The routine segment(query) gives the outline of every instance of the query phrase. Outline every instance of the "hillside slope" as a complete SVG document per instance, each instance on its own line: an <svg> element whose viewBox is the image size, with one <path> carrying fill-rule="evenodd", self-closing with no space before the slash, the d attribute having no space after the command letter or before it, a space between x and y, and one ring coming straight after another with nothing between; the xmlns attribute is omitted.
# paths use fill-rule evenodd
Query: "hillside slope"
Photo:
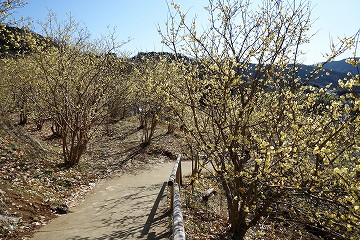
<svg viewBox="0 0 360 240"><path fill-rule="evenodd" d="M0 239L21 239L25 236L31 236L34 230L45 224L58 214L67 213L67 207L75 205L100 181L108 178L119 171L133 171L149 163L161 162L172 160L180 152L179 145L180 138L172 134L165 134L167 129L159 128L156 132L152 145L145 149L140 148L141 132L138 128L137 118L132 117L111 125L111 132L107 129L100 129L98 135L90 142L87 152L81 160L79 166L72 168L66 168L62 167L61 145L59 139L53 139L49 138L51 131L49 126L45 125L41 132L35 130L35 125L31 123L24 126L12 125L10 121L0 117Z"/></svg>
<svg viewBox="0 0 360 240"><path fill-rule="evenodd" d="M345 59L341 59L343 60L336 61L332 61L324 65L324 69L329 70L335 71L338 72L348 74L346 73L350 72L355 75L358 74L359 74L358 69L353 66L345 61L347 60Z"/></svg>
<svg viewBox="0 0 360 240"><path fill-rule="evenodd" d="M37 225L53 217L53 213L49 211L50 207L50 196L43 195L41 190L48 187L52 170L57 163L49 160L53 158L47 158L47 151L41 147L39 143L33 140L19 128L14 126L7 120L1 119L0 122L0 214L0 236L8 238L31 230Z"/></svg>

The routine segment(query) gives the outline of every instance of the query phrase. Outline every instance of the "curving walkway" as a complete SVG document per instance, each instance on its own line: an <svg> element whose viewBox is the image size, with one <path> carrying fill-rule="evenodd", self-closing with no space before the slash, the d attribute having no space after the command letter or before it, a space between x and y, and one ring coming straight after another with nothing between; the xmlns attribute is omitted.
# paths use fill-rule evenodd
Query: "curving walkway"
<svg viewBox="0 0 360 240"><path fill-rule="evenodd" d="M149 166L147 170L141 170L134 174L128 173L120 175L95 187L93 193L88 195L82 203L70 210L71 212L65 215L58 217L35 233L32 240L92 240L125 239L167 239L171 237L171 224L168 217L166 197L167 191L167 181L171 172L174 163L163 163L161 164ZM182 162L183 175L190 174L191 170L191 162Z"/></svg>

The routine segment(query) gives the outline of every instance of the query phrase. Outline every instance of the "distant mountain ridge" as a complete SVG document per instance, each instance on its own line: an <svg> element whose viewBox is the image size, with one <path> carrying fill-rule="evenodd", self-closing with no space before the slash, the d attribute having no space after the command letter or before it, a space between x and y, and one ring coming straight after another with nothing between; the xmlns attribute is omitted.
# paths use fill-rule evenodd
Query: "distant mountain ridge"
<svg viewBox="0 0 360 240"><path fill-rule="evenodd" d="M343 93L345 89L338 89L338 81L347 78L349 78L348 74L355 75L359 74L359 70L352 65L346 62L348 58L341 60L329 62L323 65L323 70L317 75L318 79L312 79L308 84L320 87L324 87L331 83L332 83L332 88L336 89L336 93ZM302 79L306 79L306 74L316 69L316 65L301 65L301 69L299 71L299 75ZM360 87L355 87L356 92L360 92Z"/></svg>
<svg viewBox="0 0 360 240"><path fill-rule="evenodd" d="M319 87L324 87L331 83L333 88L338 86L338 80L341 79L345 78L347 75L347 71L340 71L336 70L341 68L336 66L338 66L338 64L332 64L333 68L328 67L330 68L325 67L328 63L324 65L323 70L322 70L311 79L308 84L311 85ZM317 66L313 65L305 65L301 64L300 66L299 64L298 76L302 79L307 79L310 73L316 70ZM340 65L341 64L345 63L345 58L344 60L338 61Z"/></svg>
<svg viewBox="0 0 360 240"><path fill-rule="evenodd" d="M336 61L332 61L324 64L323 69L310 80L308 84L321 88L326 86L330 83L332 83L332 88L338 88L338 79L343 79L347 77L348 71L355 75L358 74L358 69L346 62L347 59ZM141 59L155 59L159 61L160 57L167 58L173 60L175 59L175 55L171 53L165 52L140 52L131 59L138 62ZM312 72L318 67L315 65L298 64L297 76L304 80L308 78L311 72ZM191 58L181 55L181 59L182 58L189 60Z"/></svg>
<svg viewBox="0 0 360 240"><path fill-rule="evenodd" d="M331 70L342 73L346 73L347 74L349 72L353 74L354 75L359 74L358 69L351 65L352 64L346 63L347 58L342 60L336 61L332 61L324 65L324 69L329 70ZM360 58L356 58L357 60Z"/></svg>
<svg viewBox="0 0 360 240"><path fill-rule="evenodd" d="M317 74L314 78L310 80L308 84L319 87L324 87L330 83L332 83L332 88L337 88L338 84L338 80L346 78L349 72L354 75L359 74L358 69L346 62L346 59L336 61L332 61L324 64L323 68L324 70ZM15 27L6 27L0 31L0 57L10 54L22 53L31 52L31 51L26 41L20 41L18 45L13 45L9 39L15 36L20 39L28 30ZM165 58L171 61L175 60L175 55L173 53L165 52L140 52L129 60L139 62L146 59L158 60L161 58ZM299 69L296 75L303 79L307 79L310 73L316 69L316 65L312 65L298 64ZM31 33L36 39L38 44L43 41L47 39L39 34L32 32ZM183 55L177 55L182 59L192 62L193 59ZM356 88L360 91L360 87Z"/></svg>

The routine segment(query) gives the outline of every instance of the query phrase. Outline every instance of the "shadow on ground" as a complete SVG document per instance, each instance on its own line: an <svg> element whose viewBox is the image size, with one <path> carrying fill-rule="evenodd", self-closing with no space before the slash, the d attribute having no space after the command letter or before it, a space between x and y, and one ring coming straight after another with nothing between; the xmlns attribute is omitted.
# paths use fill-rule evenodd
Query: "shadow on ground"
<svg viewBox="0 0 360 240"><path fill-rule="evenodd" d="M116 199L108 199L107 202L97 207L95 211L103 213L108 212L107 217L97 220L98 223L96 227L99 231L101 228L120 229L95 237L87 237L77 236L67 239L72 240L93 240L126 239L147 239L151 240L160 239L170 239L171 235L169 220L170 213L164 205L166 201L165 188L166 190L166 181L162 185L156 184L147 189L147 191L157 189L161 190L156 194L156 192L151 194L145 195L143 193L145 189L143 186L133 189L133 193L125 195L123 197ZM146 208L153 203L153 204L149 214L138 214L144 212L144 208ZM129 210L119 210L124 204L128 204L127 209ZM136 224L141 219L146 219L143 224ZM98 231L94 229L82 229L85 231ZM160 210L158 205L162 205Z"/></svg>

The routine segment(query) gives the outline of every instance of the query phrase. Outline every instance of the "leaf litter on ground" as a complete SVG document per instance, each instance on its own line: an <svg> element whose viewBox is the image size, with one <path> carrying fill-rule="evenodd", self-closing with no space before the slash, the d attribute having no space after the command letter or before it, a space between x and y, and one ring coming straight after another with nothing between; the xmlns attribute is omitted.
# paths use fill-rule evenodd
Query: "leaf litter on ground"
<svg viewBox="0 0 360 240"><path fill-rule="evenodd" d="M68 208L79 203L88 192L92 190L97 183L124 171L130 171L145 167L149 163L168 161L181 151L180 138L168 134L160 127L157 131L152 144L146 149L139 148L141 137L141 132L137 127L137 121L135 117L131 117L120 122L112 124L112 135L106 131L105 127L100 128L96 136L89 144L87 150L77 167L67 168L62 165L61 146L60 139L50 138L51 134L50 127L45 125L43 131L35 131L35 126L31 123L24 126L11 125L10 120L0 119L0 239L25 239L30 238L34 231L59 214L68 212Z"/></svg>

